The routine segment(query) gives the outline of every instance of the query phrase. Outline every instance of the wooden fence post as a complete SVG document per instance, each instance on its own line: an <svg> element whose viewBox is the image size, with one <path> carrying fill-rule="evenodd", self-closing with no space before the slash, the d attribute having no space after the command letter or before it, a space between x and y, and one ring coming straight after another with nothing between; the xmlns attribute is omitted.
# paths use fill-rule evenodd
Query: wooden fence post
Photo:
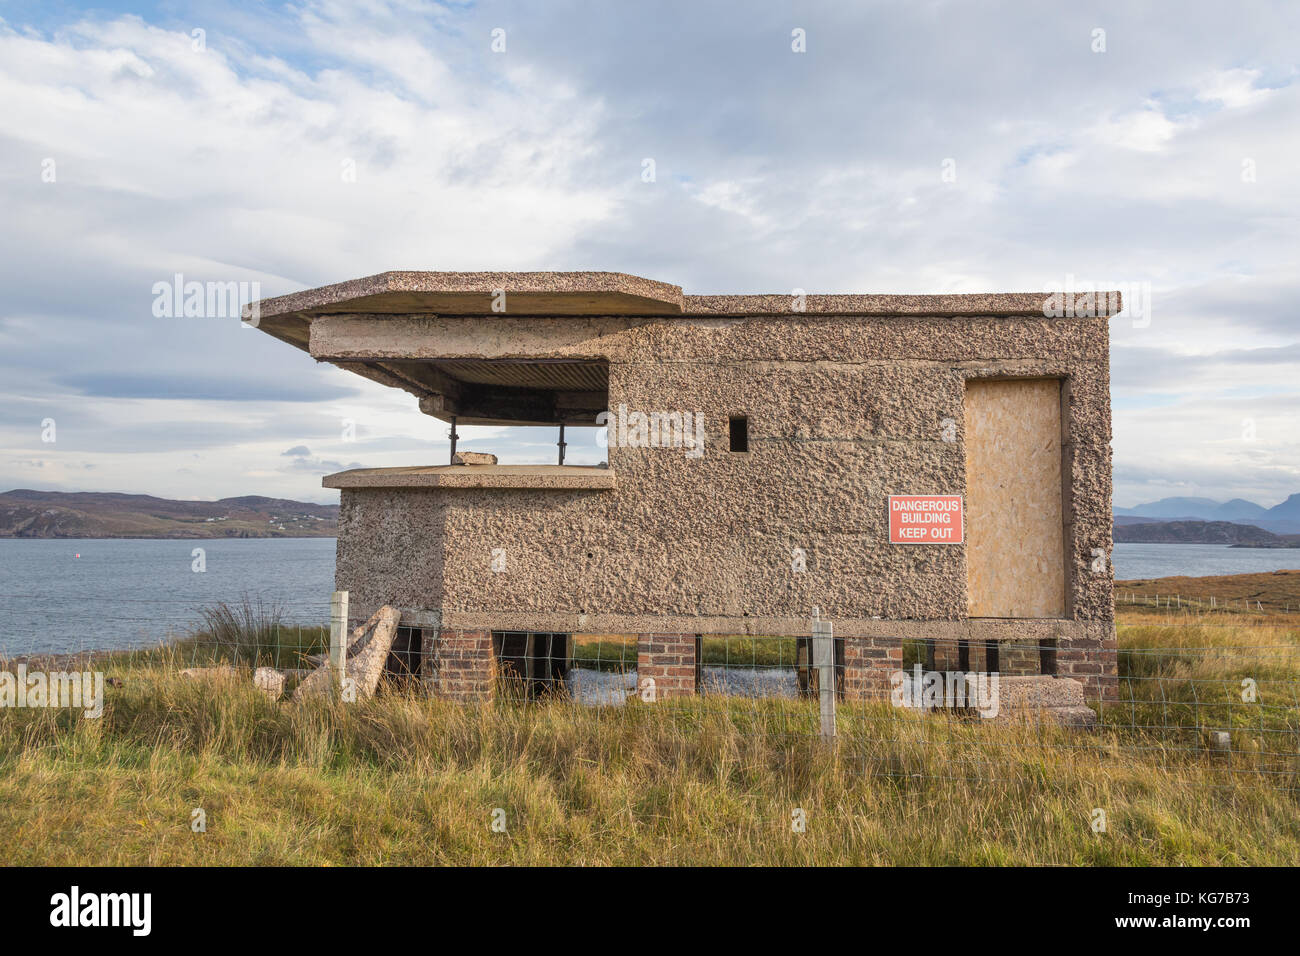
<svg viewBox="0 0 1300 956"><path fill-rule="evenodd" d="M349 591L333 591L331 599L331 612L329 656L333 687L336 697L341 691L345 676L348 617Z"/></svg>
<svg viewBox="0 0 1300 956"><path fill-rule="evenodd" d="M833 741L836 735L836 684L833 630L831 621L821 621L819 609L814 608L811 626L812 660L818 676L820 728L821 737L825 741Z"/></svg>

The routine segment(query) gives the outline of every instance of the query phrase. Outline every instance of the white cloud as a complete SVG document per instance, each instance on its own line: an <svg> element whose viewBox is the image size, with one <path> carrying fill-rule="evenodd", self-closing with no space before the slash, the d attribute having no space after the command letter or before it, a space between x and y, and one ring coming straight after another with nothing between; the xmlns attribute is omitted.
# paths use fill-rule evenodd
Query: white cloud
<svg viewBox="0 0 1300 956"><path fill-rule="evenodd" d="M1089 130L1083 139L1094 147L1110 146L1144 152L1159 152L1172 140L1179 130L1179 125L1168 118L1155 107L1126 112L1106 119Z"/></svg>
<svg viewBox="0 0 1300 956"><path fill-rule="evenodd" d="M1262 75L1261 70L1241 69L1233 69L1217 72L1196 92L1197 99L1205 102L1221 104L1224 108L1235 109L1253 105L1273 95L1274 90L1256 86Z"/></svg>
<svg viewBox="0 0 1300 956"><path fill-rule="evenodd" d="M324 496L313 473L285 468L284 450L302 444L322 463L413 464L446 458L446 425L418 414L410 397L324 366L268 337L213 320L161 321L149 316L150 284L179 272L196 279L260 281L263 296L393 269L612 269L676 283L691 292L1040 290L1070 274L1151 283L1155 317L1148 328L1114 322L1116 457L1124 495L1157 497L1163 482L1232 483L1278 498L1293 483L1300 452L1286 432L1295 371L1284 350L1297 342L1295 264L1300 246L1300 97L1292 48L1300 10L1276 3L1256 22L1223 5L1186 3L1176 18L1135 7L1042 18L1032 2L1005 4L996 16L961 2L889 7L812 3L801 9L809 53L790 54L788 13L762 7L739 19L727 3L600 5L558 0L543 9L490 2L454 8L415 0L330 2L278 6L180 5L176 13L0 24L0 204L6 219L0 238L0 479L167 494ZM553 461L553 435L462 427L462 442L518 460ZM1263 442L1243 451L1230 438L1253 402ZM223 377L260 396L243 402L201 392ZM60 419L60 443L42 446L37 425L47 414ZM1090 26L1105 20L1109 53L1089 51ZM491 53L490 29L507 29L508 53ZM658 182L640 182L643 157L656 157ZM302 400L261 391L293 381ZM341 420L356 423L357 442L342 441ZM205 26L206 49L196 52L190 30ZM55 160L56 182L41 182L44 160ZM944 159L955 161L956 181L940 178Z"/></svg>

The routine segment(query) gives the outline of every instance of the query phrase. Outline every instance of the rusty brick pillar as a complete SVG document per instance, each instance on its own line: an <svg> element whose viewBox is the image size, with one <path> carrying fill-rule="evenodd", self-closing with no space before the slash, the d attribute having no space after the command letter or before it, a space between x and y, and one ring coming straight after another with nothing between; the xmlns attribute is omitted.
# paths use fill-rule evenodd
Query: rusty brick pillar
<svg viewBox="0 0 1300 956"><path fill-rule="evenodd" d="M1096 636L1058 638L1055 654L1057 677L1078 679L1084 686L1085 698L1089 701L1111 702L1118 699L1117 643L1113 625L1108 625L1103 632L1093 629Z"/></svg>
<svg viewBox="0 0 1300 956"><path fill-rule="evenodd" d="M443 699L464 702L488 701L493 697L495 682L495 664L493 656L491 631L485 630L457 630L443 629L436 632L433 650L433 674L432 689L434 696Z"/></svg>
<svg viewBox="0 0 1300 956"><path fill-rule="evenodd" d="M656 700L693 695L697 688L698 665L697 650L700 640L695 634L639 634L637 646L637 673L638 689L644 691L647 678L654 680L654 696Z"/></svg>
<svg viewBox="0 0 1300 956"><path fill-rule="evenodd" d="M851 701L889 701L891 688L891 676L902 668L902 643L900 638L880 637L846 637L844 651L844 697Z"/></svg>

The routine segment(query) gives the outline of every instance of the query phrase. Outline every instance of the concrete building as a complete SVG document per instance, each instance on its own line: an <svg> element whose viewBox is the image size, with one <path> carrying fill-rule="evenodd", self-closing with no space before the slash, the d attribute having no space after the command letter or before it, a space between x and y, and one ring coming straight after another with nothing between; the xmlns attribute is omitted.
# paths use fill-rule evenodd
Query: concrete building
<svg viewBox="0 0 1300 956"><path fill-rule="evenodd" d="M389 273L263 301L250 313L262 330L323 360L414 395L422 411L450 423L608 429L608 466L457 464L355 470L327 476L323 485L341 490L336 587L350 591L352 616L360 621L387 603L419 637L411 656L434 694L470 700L491 694L493 657L506 652L506 632L538 636L551 649L582 633L638 635L638 674L655 677L660 697L695 691L698 635L807 635L813 607L836 627L844 695L852 700L885 692L906 638L928 641L936 668L1075 677L1093 700L1115 696L1116 666L1112 595L1108 316L1119 310L1118 295L1053 299L1043 294L693 296L665 283L613 273L404 273Z"/></svg>

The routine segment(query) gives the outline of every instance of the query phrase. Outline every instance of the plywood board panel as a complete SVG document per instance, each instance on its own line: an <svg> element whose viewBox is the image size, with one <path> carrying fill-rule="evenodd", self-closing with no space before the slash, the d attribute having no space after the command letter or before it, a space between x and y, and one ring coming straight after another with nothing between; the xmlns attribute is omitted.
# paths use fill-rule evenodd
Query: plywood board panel
<svg viewBox="0 0 1300 956"><path fill-rule="evenodd" d="M966 518L968 586L968 614L973 617L1026 618L1053 618L1065 615L1065 587L1062 500L1060 383L1059 379L1004 381L968 381L965 394Z"/></svg>

